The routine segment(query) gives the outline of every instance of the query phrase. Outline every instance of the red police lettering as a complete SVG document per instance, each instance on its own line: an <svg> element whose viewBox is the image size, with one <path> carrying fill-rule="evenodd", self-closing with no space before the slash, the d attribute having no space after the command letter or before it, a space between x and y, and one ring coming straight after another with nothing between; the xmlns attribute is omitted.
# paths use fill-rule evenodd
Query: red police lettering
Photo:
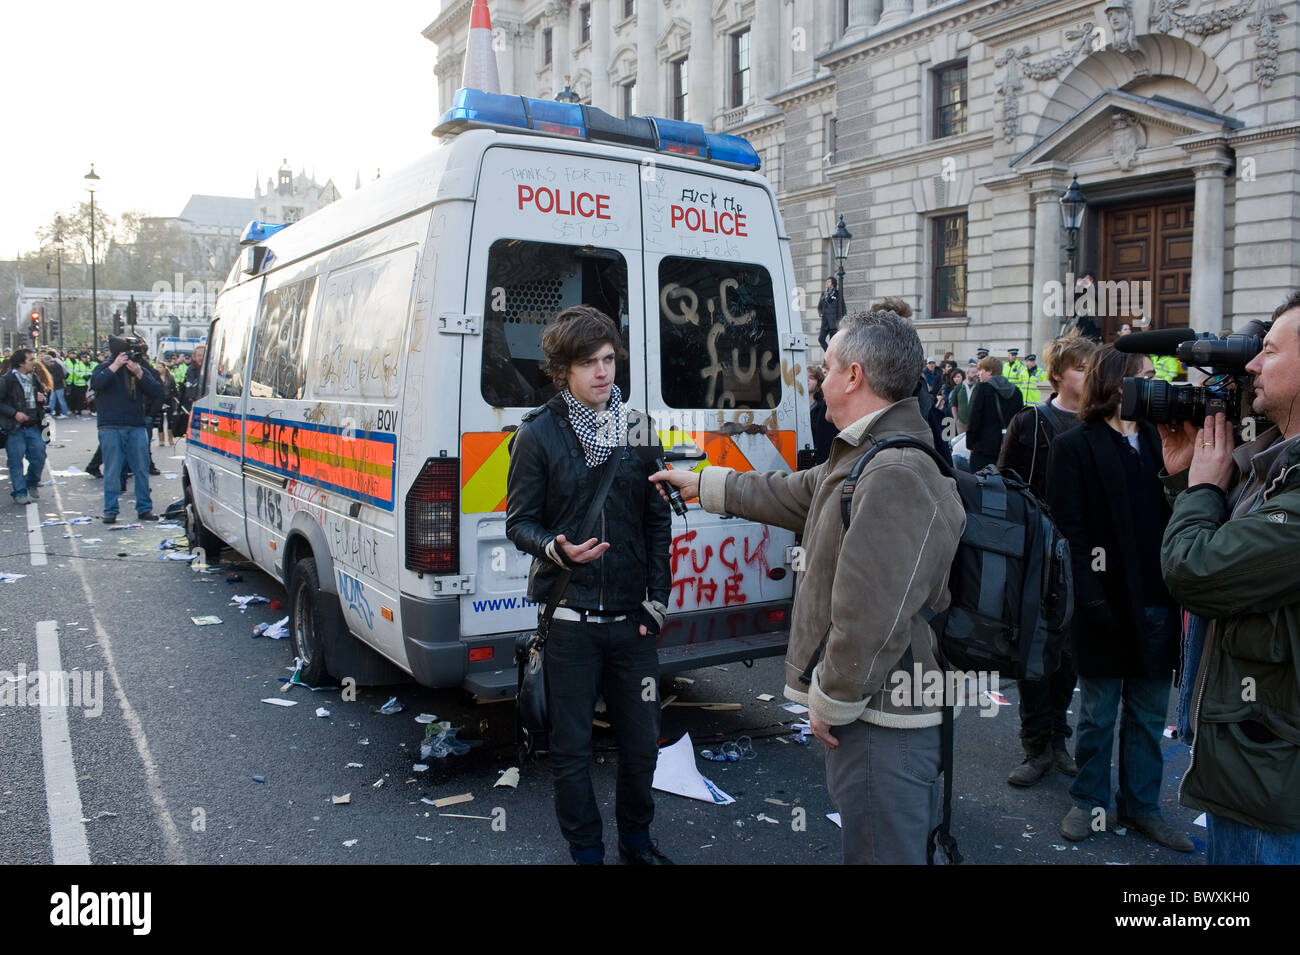
<svg viewBox="0 0 1300 955"><path fill-rule="evenodd" d="M684 208L679 205L672 205L670 216L670 227L675 227L680 221L688 231L747 237L746 218L743 214L724 211L720 213L715 210L702 210L696 207Z"/></svg>
<svg viewBox="0 0 1300 955"><path fill-rule="evenodd" d="M517 208L522 211L526 204L530 204L540 212L569 216L576 215L586 218L611 219L608 209L610 196L606 195L570 191L566 192L545 187L534 188L528 185L520 184L517 188Z"/></svg>

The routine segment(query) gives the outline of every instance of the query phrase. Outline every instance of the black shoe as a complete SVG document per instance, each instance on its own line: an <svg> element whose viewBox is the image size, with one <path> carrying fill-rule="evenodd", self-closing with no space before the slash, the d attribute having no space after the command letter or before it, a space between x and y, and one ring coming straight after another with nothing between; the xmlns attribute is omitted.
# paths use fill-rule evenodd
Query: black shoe
<svg viewBox="0 0 1300 955"><path fill-rule="evenodd" d="M143 522L149 522L158 521L159 519L151 510L137 514L137 520Z"/></svg>
<svg viewBox="0 0 1300 955"><path fill-rule="evenodd" d="M112 513L110 514L103 514L103 524L114 524L117 520L117 513Z"/></svg>
<svg viewBox="0 0 1300 955"><path fill-rule="evenodd" d="M91 468L87 467L86 472L94 478L101 479L102 477L102 470L98 467Z"/></svg>
<svg viewBox="0 0 1300 955"><path fill-rule="evenodd" d="M154 476L160 476L161 472L154 466L151 465L149 469L149 475Z"/></svg>
<svg viewBox="0 0 1300 955"><path fill-rule="evenodd" d="M625 865L675 865L670 859L660 852L655 843L651 842L647 848L638 850L629 849L620 841L619 846L620 857Z"/></svg>

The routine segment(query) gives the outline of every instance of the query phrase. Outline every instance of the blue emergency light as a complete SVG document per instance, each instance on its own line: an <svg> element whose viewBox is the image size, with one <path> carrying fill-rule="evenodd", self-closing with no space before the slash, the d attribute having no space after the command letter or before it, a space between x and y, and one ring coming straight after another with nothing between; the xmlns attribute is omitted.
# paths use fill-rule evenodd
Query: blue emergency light
<svg viewBox="0 0 1300 955"><path fill-rule="evenodd" d="M762 162L751 144L741 137L706 132L701 125L662 118L634 116L622 119L590 106L462 88L454 94L452 107L433 131L435 135L448 135L475 128L506 129L631 146L660 152L693 157L737 168L758 170Z"/></svg>
<svg viewBox="0 0 1300 955"><path fill-rule="evenodd" d="M286 227L287 224L276 224L264 222L260 220L252 220L245 229L239 241L240 246L252 245L262 241Z"/></svg>

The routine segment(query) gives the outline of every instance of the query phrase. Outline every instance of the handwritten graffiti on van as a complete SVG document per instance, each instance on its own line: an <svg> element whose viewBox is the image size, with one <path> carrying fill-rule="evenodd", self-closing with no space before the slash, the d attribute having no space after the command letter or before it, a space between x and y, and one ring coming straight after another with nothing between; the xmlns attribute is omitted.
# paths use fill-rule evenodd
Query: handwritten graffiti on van
<svg viewBox="0 0 1300 955"><path fill-rule="evenodd" d="M348 575L342 571L337 571L339 598L346 608L356 612L365 622L367 628L373 628L374 618L374 613L366 596L364 584L359 580Z"/></svg>
<svg viewBox="0 0 1300 955"><path fill-rule="evenodd" d="M686 608L688 598L693 597L692 609L716 606L721 592L721 606L730 606L761 598L756 586L746 585L746 568L752 583L760 576L766 578L769 568L766 552L772 530L765 524L758 539L751 544L750 534L744 534L738 544L736 535L727 536L716 548L708 543L701 544L697 531L688 531L674 537L670 549L670 569L672 576L672 609Z"/></svg>
<svg viewBox="0 0 1300 955"><path fill-rule="evenodd" d="M369 576L380 577L380 546L378 538L366 528L352 521L333 517L329 522L330 550L333 557Z"/></svg>

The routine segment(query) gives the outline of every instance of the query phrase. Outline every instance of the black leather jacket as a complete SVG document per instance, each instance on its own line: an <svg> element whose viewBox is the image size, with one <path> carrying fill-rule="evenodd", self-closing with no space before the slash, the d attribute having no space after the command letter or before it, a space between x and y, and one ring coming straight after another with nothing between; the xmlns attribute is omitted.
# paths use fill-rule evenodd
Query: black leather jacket
<svg viewBox="0 0 1300 955"><path fill-rule="evenodd" d="M514 544L534 558L529 576L528 599L545 604L561 568L547 554L546 547L562 532L570 543L582 543L577 538L600 482L603 468L589 468L572 427L562 394L555 396L544 406L529 413L510 442L506 520L506 533ZM671 586L669 554L672 521L668 506L647 479L651 471L633 448L625 446L615 451L618 469L593 536L612 545L600 559L577 566L560 605L576 608L627 613L638 611L646 598L667 604ZM658 440L645 415L629 409L629 433Z"/></svg>

